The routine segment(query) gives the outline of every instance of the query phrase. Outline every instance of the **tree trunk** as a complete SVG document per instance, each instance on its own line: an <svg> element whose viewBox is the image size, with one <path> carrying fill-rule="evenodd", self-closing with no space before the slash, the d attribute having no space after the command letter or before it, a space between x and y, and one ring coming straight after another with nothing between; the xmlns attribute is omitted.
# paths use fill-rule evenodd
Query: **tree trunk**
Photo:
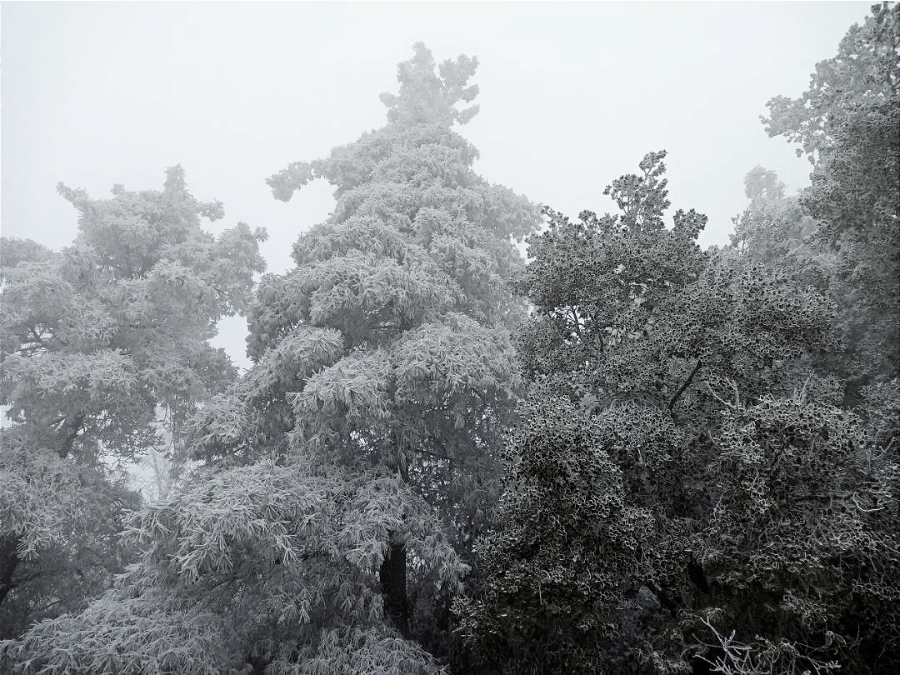
<svg viewBox="0 0 900 675"><path fill-rule="evenodd" d="M388 555L382 563L379 572L385 614L404 637L409 638L409 611L407 595L407 553L404 545L391 543Z"/></svg>
<svg viewBox="0 0 900 675"><path fill-rule="evenodd" d="M0 604L2 604L6 597L13 587L13 577L19 562L17 551L18 538L13 536L0 536Z"/></svg>

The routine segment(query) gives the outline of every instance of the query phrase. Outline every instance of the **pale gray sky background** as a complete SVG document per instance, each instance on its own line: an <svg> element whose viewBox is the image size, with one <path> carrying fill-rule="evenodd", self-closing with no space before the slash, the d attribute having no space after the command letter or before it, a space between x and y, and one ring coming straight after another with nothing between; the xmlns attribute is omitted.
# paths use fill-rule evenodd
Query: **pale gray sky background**
<svg viewBox="0 0 900 675"><path fill-rule="evenodd" d="M700 244L727 244L732 217L744 209L743 176L757 164L776 170L791 192L808 184L809 165L782 139L768 139L758 118L773 95L797 96L806 89L816 62L834 56L846 29L865 18L871 2L659 3L528 2L279 3L116 3L3 2L0 6L0 67L2 170L0 225L4 236L27 237L58 250L76 235L76 211L54 191L59 180L104 198L116 182L132 190L161 189L166 167L181 163L195 198L223 200L227 218L208 227L213 232L243 221L270 231L262 250L273 273L290 269L289 249L298 234L326 218L333 206L330 185L312 184L286 204L273 199L264 179L292 161L312 160L386 122L379 92L396 91L396 64L411 57L413 42L424 41L439 62L462 53L479 58L480 113L460 131L482 152L475 169L486 178L573 216L585 208L604 213L615 206L601 191L622 173L634 172L646 151L666 149L672 210L695 208L711 217ZM217 341L244 367L244 321L226 321Z"/></svg>

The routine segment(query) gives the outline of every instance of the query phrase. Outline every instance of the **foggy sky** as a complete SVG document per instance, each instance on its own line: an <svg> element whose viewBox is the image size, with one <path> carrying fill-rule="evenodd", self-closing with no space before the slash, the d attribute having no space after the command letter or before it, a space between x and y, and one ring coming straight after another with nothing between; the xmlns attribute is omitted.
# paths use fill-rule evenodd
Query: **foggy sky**
<svg viewBox="0 0 900 675"><path fill-rule="evenodd" d="M644 153L666 148L671 210L695 208L711 218L700 244L727 244L732 217L744 209L743 176L757 164L776 170L791 192L808 184L809 164L783 139L768 139L758 118L771 96L802 94L816 62L834 56L846 30L867 15L870 2L662 3L25 3L1 3L0 70L2 167L0 225L4 236L27 237L56 249L70 244L76 233L76 211L54 191L59 180L104 199L116 182L131 190L162 189L165 168L180 163L197 200L222 199L227 217L206 227L215 233L240 221L267 228L270 238L261 248L273 273L290 269L289 249L298 234L326 218L333 207L330 185L312 184L286 204L273 199L264 179L291 162L316 159L387 121L378 93L397 91L396 64L411 57L413 42L424 41L438 62L464 54L478 57L479 114L460 130L481 152L477 173L573 217L583 208L603 213L615 207L602 189L620 174L634 172ZM215 345L224 347L244 367L244 320L227 321Z"/></svg>

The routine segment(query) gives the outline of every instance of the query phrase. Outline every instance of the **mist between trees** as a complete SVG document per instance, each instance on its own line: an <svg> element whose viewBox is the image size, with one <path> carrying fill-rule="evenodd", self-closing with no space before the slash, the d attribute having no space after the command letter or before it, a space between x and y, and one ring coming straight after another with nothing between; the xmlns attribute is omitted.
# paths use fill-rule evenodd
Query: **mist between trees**
<svg viewBox="0 0 900 675"><path fill-rule="evenodd" d="M9 418L0 439L0 671L12 673L729 673L900 673L900 488L898 363L900 182L900 7L884 3L846 34L834 58L816 64L809 88L799 99L771 98L763 129L794 144L810 159L812 186L790 197L774 173L757 166L746 177L747 208L735 220L731 246L702 250L695 241L708 219L685 205L670 216L664 149L649 152L603 190L612 212L582 211L577 220L488 181L471 170L479 152L455 129L477 114L474 56L436 63L423 43L398 68L399 92L382 95L387 123L320 159L294 162L266 179L275 198L286 201L313 180L334 186L335 213L295 240L291 272L265 275L259 245L267 233L241 223L213 237L202 224L225 216L222 204L195 200L181 167L168 168L162 189L134 192L117 185L105 200L61 184L58 190L80 214L73 245L55 252L28 240L3 239L0 400ZM240 376L224 352L208 346L220 317L246 316L251 369ZM129 489L126 470L142 460L154 468L157 488L151 500ZM527 241L528 265L515 245Z"/></svg>

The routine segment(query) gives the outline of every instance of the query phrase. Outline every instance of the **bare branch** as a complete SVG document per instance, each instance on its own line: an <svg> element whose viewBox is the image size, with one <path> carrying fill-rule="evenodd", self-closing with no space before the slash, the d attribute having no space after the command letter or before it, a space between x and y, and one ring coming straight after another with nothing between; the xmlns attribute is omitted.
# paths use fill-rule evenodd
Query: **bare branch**
<svg viewBox="0 0 900 675"><path fill-rule="evenodd" d="M698 359L696 364L687 378L669 402L668 407L669 411L673 410L675 404L679 398L690 385L694 377L702 365L702 359Z"/></svg>

